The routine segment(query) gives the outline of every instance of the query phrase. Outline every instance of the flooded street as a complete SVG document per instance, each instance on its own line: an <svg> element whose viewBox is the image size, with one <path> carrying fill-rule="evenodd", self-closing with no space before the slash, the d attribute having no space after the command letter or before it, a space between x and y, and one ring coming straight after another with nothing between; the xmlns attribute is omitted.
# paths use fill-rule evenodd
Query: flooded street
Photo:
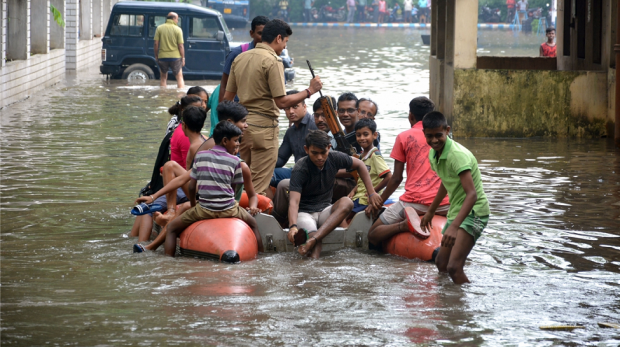
<svg viewBox="0 0 620 347"><path fill-rule="evenodd" d="M139 191L149 179L158 148L170 116L166 111L181 95L176 89L159 90L156 81L143 86L128 86L122 81L105 81L95 67L28 99L0 111L1 137L1 343L5 345L219 345L242 346L277 345L330 346L334 345L575 346L619 346L620 330L599 328L597 322L620 323L620 153L610 140L455 138L477 156L491 208L490 223L471 253L465 269L472 283L458 287L431 264L351 249L328 253L316 262L291 253L260 255L257 260L231 265L189 258L167 258L162 253L132 254L133 239L126 236L134 221L129 212ZM304 63L308 58L324 84L324 93L336 96L347 90L377 101L382 154L393 169L389 155L396 135L409 127L407 119L408 103L415 96L429 94L428 46L421 46L420 29L295 29L289 47L297 72L295 87L305 89L311 76ZM491 55L510 51L511 42L502 43L504 33L483 35L478 35ZM573 331L542 331L538 326L561 324L585 326ZM203 85L211 92L218 81L186 81L187 85ZM247 40L246 34L235 32L236 41ZM514 53L526 55L527 48ZM392 198L403 193L402 186Z"/></svg>

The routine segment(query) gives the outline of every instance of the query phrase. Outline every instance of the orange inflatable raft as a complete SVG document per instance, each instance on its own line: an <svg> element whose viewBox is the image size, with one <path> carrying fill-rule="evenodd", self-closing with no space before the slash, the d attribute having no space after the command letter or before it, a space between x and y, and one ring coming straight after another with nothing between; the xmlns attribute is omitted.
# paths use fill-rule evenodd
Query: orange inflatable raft
<svg viewBox="0 0 620 347"><path fill-rule="evenodd" d="M447 220L445 217L436 215L432 220L432 229L428 238L422 239L411 232L405 232L397 234L387 241L383 243L383 251L389 254L395 255L411 259L420 259L426 261L434 260L436 255L435 250L441 246L442 234L441 232Z"/></svg>
<svg viewBox="0 0 620 347"><path fill-rule="evenodd" d="M235 218L222 218L199 221L193 224L184 231L180 236L179 250L181 255L212 259L224 262L235 263L250 260L256 258L258 251L258 244L253 231L246 223L239 219ZM267 213L273 209L273 205L270 199L264 196L258 195L258 208ZM247 194L244 192L240 200L239 205L244 208L249 206Z"/></svg>

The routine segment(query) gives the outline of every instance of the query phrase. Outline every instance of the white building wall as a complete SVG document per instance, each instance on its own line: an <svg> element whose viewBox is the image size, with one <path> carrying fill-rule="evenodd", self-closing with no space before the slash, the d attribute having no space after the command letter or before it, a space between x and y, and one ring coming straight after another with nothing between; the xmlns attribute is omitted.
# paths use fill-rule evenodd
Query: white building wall
<svg viewBox="0 0 620 347"><path fill-rule="evenodd" d="M65 73L69 70L79 70L100 64L101 37L94 37L100 32L102 37L113 5L118 0L92 0L82 1L82 5L88 8L79 9L79 0L64 0L63 18L65 22L65 28L61 31L61 35L64 39L64 48L49 49L52 31L58 36L58 28L51 28L58 25L52 19L49 8L50 0L0 0L0 55L0 109L12 103L28 98L38 91L62 81L65 77ZM20 5L20 13L24 13L22 5L28 6L25 18L18 18L27 34L20 37L19 47L25 47L27 55L20 59L15 59L9 62L4 62L7 55L7 37L9 30L7 17L11 3ZM45 40L43 47L48 47L43 54L30 55L31 23L37 35L43 31ZM40 1L46 2L47 20L31 22L31 1L36 1L35 6L38 11L40 6ZM88 20L82 22L83 26L88 25L81 40L79 36L80 32L80 12L88 15ZM36 36L40 45L41 36ZM59 0L52 0L58 5Z"/></svg>

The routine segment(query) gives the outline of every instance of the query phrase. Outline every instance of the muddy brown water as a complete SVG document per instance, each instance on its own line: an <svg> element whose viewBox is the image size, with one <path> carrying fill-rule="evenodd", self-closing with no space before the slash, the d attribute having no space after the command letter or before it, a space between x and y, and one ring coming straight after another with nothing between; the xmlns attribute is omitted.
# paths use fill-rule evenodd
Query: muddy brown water
<svg viewBox="0 0 620 347"><path fill-rule="evenodd" d="M4 345L392 345L524 346L575 345L617 346L620 342L620 330L598 328L597 322L620 322L620 154L608 140L456 138L478 157L492 213L488 227L471 254L465 269L473 283L458 287L428 263L348 249L325 254L319 261L310 261L293 254L261 255L254 261L230 265L188 258L166 258L163 253L131 254L132 239L126 236L134 220L128 212L140 188L146 183L169 116L165 111L180 95L176 89L159 90L155 83L131 87L120 81L104 81L93 68L1 111L1 139L1 340ZM336 95L348 89L378 102L382 153L388 159L395 135L408 128L406 108L412 96L428 94L428 48L420 45L419 30L296 29L289 47L297 63L296 87L305 88L310 75L301 63L309 58L323 80L326 93ZM572 332L541 331L539 325L576 324L586 327ZM191 81L213 90L214 81Z"/></svg>

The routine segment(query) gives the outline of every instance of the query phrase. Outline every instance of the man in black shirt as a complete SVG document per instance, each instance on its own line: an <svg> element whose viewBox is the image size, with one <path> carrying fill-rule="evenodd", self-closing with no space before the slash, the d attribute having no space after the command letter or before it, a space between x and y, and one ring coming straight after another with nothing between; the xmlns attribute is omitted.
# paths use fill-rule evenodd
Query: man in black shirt
<svg viewBox="0 0 620 347"><path fill-rule="evenodd" d="M290 182L290 192L288 218L290 224L288 238L293 243L296 235L302 227L309 232L307 242L299 247L298 252L316 259L319 258L322 246L321 240L337 227L348 215L353 207L353 202L346 196L331 205L333 186L336 174L341 169L357 170L368 191L369 203L376 211L382 207L382 201L379 195L375 192L368 172L364 163L360 160L336 151L331 151L330 137L323 131L309 131L304 148L308 156L298 160L293 169Z"/></svg>
<svg viewBox="0 0 620 347"><path fill-rule="evenodd" d="M314 118L311 114L307 112L307 107L304 100L297 104L285 109L286 115L292 125L287 129L280 147L278 151L278 157L273 176L270 183L271 187L277 187L281 180L290 178L292 168L284 168L290 157L294 156L295 162L307 155L304 150L305 138L310 130L316 130L318 129L315 123ZM287 95L298 94L297 90L287 91Z"/></svg>

